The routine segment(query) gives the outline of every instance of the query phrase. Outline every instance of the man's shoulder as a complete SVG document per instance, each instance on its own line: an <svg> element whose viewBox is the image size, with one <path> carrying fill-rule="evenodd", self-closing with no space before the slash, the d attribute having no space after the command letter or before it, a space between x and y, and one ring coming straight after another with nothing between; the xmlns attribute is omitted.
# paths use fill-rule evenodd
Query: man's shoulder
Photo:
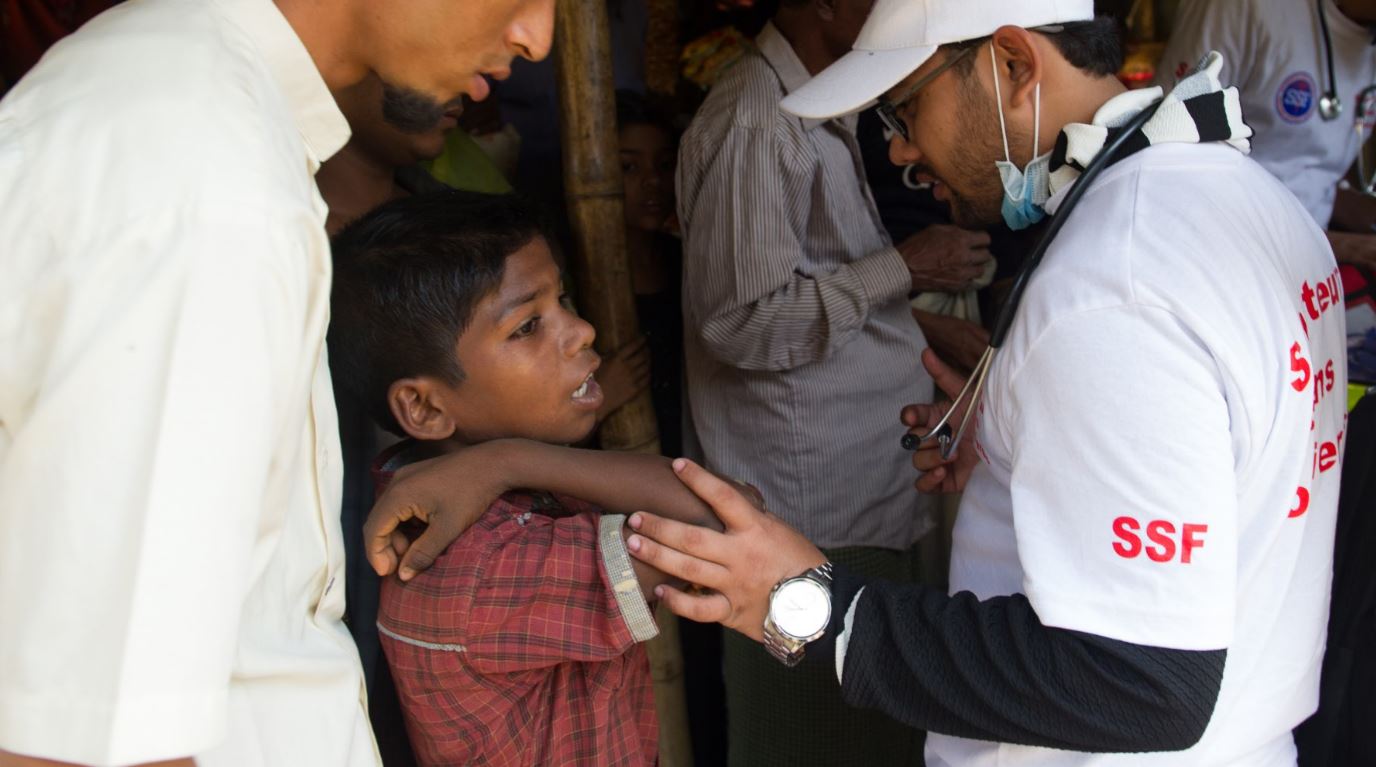
<svg viewBox="0 0 1376 767"><path fill-rule="evenodd" d="M1268 290L1280 290L1284 274L1331 258L1325 238L1296 198L1258 164L1233 148L1220 144L1162 144L1145 149L1110 168L1089 189L1048 252L1044 270L1029 286L1029 299L1045 304L1053 315L1117 305L1148 305L1191 316L1201 313L1206 305L1267 304Z"/></svg>
<svg viewBox="0 0 1376 767"><path fill-rule="evenodd" d="M53 47L41 62L10 91L0 108L0 133L7 134L34 162L50 166L66 161L91 166L128 163L135 156L148 181L139 196L182 193L174 187L180 177L199 190L207 191L206 178L223 174L228 180L249 172L278 176L301 165L281 162L280 148L298 142L285 103L252 39L215 11L215 3L186 0L147 0L115 7Z"/></svg>
<svg viewBox="0 0 1376 767"><path fill-rule="evenodd" d="M1170 230L1166 225L1171 221L1192 220L1202 223L1214 222L1214 228L1225 227L1230 219L1255 215L1260 209L1282 219L1304 220L1303 209L1279 181L1246 154L1226 144L1216 142L1203 144L1167 143L1150 146L1125 158L1104 171L1080 202L1085 214L1075 214L1084 233L1110 240L1126 236L1164 234L1181 239L1210 232ZM1114 224L1123 223L1127 226L1089 225L1089 221L1102 215Z"/></svg>
<svg viewBox="0 0 1376 767"><path fill-rule="evenodd" d="M184 0L147 0L115 7L53 46L46 56L14 90L23 92L25 81L34 80L34 87L49 90L62 88L72 104L92 104L120 116L124 104L133 109L150 102L182 107L176 113L184 120L197 120L197 109L216 109L216 102L240 94L253 94L258 84L267 82L266 70L254 41L217 11L215 3ZM50 95L43 103L63 103ZM224 106L231 110L238 105L231 103Z"/></svg>
<svg viewBox="0 0 1376 767"><path fill-rule="evenodd" d="M751 51L726 71L712 88L690 125L686 140L698 139L712 141L734 128L773 129L779 120L787 117L779 110L779 104L785 95L782 84L776 72L759 52Z"/></svg>

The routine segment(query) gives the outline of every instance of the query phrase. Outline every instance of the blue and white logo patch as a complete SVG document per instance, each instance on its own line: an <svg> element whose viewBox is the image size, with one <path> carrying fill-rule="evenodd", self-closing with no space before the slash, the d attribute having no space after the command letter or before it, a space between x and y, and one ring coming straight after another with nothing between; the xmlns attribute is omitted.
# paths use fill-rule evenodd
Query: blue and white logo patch
<svg viewBox="0 0 1376 767"><path fill-rule="evenodd" d="M1312 76L1304 72L1298 72L1287 77L1281 85L1276 97L1276 109L1281 118L1290 123L1302 123L1312 117L1318 98L1317 84Z"/></svg>

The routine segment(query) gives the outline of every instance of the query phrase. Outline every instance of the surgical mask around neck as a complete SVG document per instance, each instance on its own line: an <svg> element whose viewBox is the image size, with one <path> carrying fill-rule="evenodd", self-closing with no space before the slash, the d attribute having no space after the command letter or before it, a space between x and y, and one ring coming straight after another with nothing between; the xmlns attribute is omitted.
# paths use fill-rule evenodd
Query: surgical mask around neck
<svg viewBox="0 0 1376 767"><path fill-rule="evenodd" d="M1004 189L1001 210L1005 222L1012 230L1023 230L1045 218L1044 204L1050 196L1050 153L1038 156L1040 120L1040 84L1035 85L1034 98L1034 123L1033 158L1024 170L1018 169L1011 160L1001 95L1001 89L996 56L991 44L990 49L1000 126L1006 160L995 162Z"/></svg>

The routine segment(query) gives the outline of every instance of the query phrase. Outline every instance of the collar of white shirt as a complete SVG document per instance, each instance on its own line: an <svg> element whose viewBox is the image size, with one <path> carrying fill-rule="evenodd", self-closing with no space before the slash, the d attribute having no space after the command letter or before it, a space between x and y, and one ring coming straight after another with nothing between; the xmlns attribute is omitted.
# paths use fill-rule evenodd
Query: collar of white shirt
<svg viewBox="0 0 1376 767"><path fill-rule="evenodd" d="M812 77L788 41L771 22L767 22L755 40L755 46L780 79L786 95L808 82ZM828 119L798 118L804 129L809 131L828 122ZM853 134L858 115L849 115L834 119Z"/></svg>
<svg viewBox="0 0 1376 767"><path fill-rule="evenodd" d="M227 19L242 29L256 43L264 61L289 103L295 123L308 150L312 173L326 160L342 148L350 137L350 127L335 102L307 49L272 0L215 0Z"/></svg>

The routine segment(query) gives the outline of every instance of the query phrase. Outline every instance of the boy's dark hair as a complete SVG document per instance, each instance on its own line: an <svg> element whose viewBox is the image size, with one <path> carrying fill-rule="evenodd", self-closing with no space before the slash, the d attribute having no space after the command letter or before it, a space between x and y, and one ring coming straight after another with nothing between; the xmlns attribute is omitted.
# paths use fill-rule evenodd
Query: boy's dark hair
<svg viewBox="0 0 1376 767"><path fill-rule="evenodd" d="M1042 31L1067 61L1073 66L1088 74L1102 77L1115 75L1122 67L1124 60L1124 51L1120 22L1110 15L1098 15L1093 20L1059 25L1061 31L1040 30L1034 29L1030 31ZM991 36L944 45L953 54L969 48L978 47L990 41ZM967 57L953 67L964 76L971 73L976 62L976 57Z"/></svg>
<svg viewBox="0 0 1376 767"><path fill-rule="evenodd" d="M445 189L384 204L338 233L332 242L334 272L328 340L331 367L337 386L360 402L383 429L406 436L391 412L386 397L391 383L404 378L430 374L457 385L465 375L455 355L455 344L470 322L477 304L501 285L506 258L540 236L549 241L544 220L535 207L515 194L493 195Z"/></svg>
<svg viewBox="0 0 1376 767"><path fill-rule="evenodd" d="M661 129L668 137L671 143L677 143L678 133L669 109L660 101L630 90L618 89L615 93L617 124L618 129L633 125L648 125Z"/></svg>

